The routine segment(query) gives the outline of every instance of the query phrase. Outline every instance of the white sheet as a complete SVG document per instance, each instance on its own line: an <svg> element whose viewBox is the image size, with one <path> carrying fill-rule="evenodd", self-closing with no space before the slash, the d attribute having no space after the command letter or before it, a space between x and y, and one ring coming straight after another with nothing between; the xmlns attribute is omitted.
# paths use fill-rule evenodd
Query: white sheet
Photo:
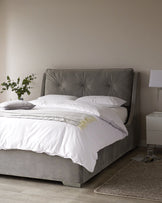
<svg viewBox="0 0 162 203"><path fill-rule="evenodd" d="M118 116L119 116L123 123L125 123L127 119L128 113L127 108L123 107L116 107L114 108L110 108L115 112L116 112Z"/></svg>
<svg viewBox="0 0 162 203"><path fill-rule="evenodd" d="M12 118L0 117L0 148L5 150L12 149L28 150L33 151L39 153L46 153L49 155L56 155L60 156L64 158L70 158L73 162L81 165L85 167L88 171L93 172L98 157L97 152L101 149L127 136L127 131L120 118L115 111L110 108L108 114L108 110L104 112L104 109L91 106L90 110L88 105L86 108L85 104L68 103L67 105L62 105L55 107L49 107L56 110L58 109L64 111L78 111L91 114L95 116L96 120L90 123L83 128L82 129L78 127L63 122L43 120ZM43 110L47 110L47 108L37 107Z"/></svg>

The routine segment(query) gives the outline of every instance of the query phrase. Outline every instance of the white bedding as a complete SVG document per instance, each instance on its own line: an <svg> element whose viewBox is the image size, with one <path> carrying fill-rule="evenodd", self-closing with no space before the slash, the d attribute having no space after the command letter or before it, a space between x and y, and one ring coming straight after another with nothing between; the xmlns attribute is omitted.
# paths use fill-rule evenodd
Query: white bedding
<svg viewBox="0 0 162 203"><path fill-rule="evenodd" d="M127 131L119 115L119 111L126 111L124 110L114 110L114 108L102 108L94 106L79 102L65 102L62 104L57 104L52 106L38 105L38 101L35 101L37 104L36 110L45 111L52 111L79 112L85 113L89 115L93 115L96 119L92 122L88 123L82 128L72 125L68 123L55 121L51 120L44 120L17 118L0 117L0 149L6 150L11 149L28 150L33 151L39 153L45 153L49 155L56 155L60 156L64 158L70 158L73 162L81 165L87 169L88 171L93 172L96 162L97 158L97 152L101 149L127 136Z"/></svg>
<svg viewBox="0 0 162 203"><path fill-rule="evenodd" d="M127 121L128 113L127 108L123 107L114 107L116 108L112 108L110 109L117 113L118 117L119 116L123 123L125 123Z"/></svg>

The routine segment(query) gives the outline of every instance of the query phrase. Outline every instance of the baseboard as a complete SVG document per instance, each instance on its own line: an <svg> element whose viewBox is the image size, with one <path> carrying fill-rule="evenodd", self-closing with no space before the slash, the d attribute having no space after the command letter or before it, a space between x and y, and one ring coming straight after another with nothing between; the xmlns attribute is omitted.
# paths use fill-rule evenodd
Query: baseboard
<svg viewBox="0 0 162 203"><path fill-rule="evenodd" d="M138 147L147 147L146 140L142 139L144 140L142 140L139 142ZM156 145L156 148L162 148L162 145Z"/></svg>

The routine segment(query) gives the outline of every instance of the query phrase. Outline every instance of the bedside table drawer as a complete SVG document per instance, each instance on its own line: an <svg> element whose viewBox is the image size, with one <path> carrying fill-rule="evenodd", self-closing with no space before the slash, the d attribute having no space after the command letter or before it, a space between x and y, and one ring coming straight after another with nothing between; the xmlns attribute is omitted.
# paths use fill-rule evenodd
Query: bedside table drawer
<svg viewBox="0 0 162 203"><path fill-rule="evenodd" d="M148 130L161 131L162 131L162 118L160 117L148 117L147 115L146 119L146 123L147 127Z"/></svg>
<svg viewBox="0 0 162 203"><path fill-rule="evenodd" d="M154 131L150 130L148 131L147 129L147 144L149 144L162 145L162 131Z"/></svg>

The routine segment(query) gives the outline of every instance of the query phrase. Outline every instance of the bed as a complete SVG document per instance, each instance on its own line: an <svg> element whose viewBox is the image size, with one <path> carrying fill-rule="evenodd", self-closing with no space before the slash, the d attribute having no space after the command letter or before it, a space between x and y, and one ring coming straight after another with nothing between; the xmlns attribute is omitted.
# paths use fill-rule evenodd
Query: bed
<svg viewBox="0 0 162 203"><path fill-rule="evenodd" d="M127 108L128 114L125 124L128 131L128 136L110 145L105 147L98 152L98 158L93 172L90 172L84 167L79 164L74 163L71 159L66 158L66 159L59 156L51 156L44 153L37 153L26 150L0 150L0 174L33 178L57 181L61 181L64 185L68 186L81 187L81 185L97 174L126 153L133 149L137 146L138 138L138 134L136 126L137 124L138 109L137 100L137 84L138 74L134 72L132 68L114 68L112 69L47 69L43 77L41 95L55 94L66 95L73 95L79 97L89 95L108 95L123 98L121 99L127 100L123 107Z"/></svg>

